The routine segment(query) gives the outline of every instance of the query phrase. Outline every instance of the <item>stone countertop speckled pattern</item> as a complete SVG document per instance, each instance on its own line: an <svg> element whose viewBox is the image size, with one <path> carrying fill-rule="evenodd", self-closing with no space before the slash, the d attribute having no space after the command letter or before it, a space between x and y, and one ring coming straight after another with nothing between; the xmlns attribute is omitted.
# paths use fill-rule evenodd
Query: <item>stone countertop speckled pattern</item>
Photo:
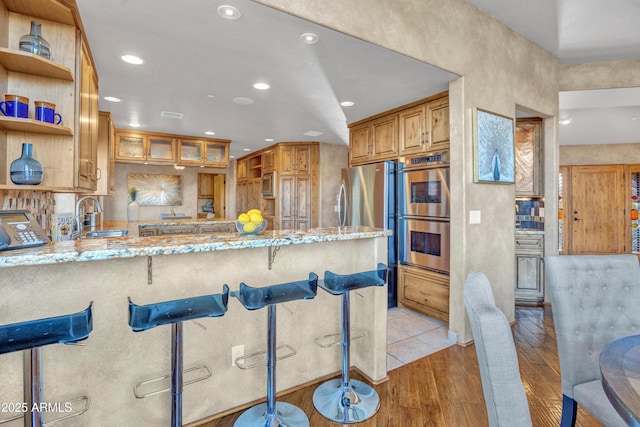
<svg viewBox="0 0 640 427"><path fill-rule="evenodd" d="M182 254L223 250L241 249L325 242L382 237L391 235L392 231L375 228L355 226L357 227L335 227L304 230L280 230L266 231L256 236L245 236L238 233L218 233L158 236L141 238L128 236L122 237L99 238L57 242L53 242L39 247L0 252L0 267L7 267L103 260L118 258L127 258L160 255Z"/></svg>

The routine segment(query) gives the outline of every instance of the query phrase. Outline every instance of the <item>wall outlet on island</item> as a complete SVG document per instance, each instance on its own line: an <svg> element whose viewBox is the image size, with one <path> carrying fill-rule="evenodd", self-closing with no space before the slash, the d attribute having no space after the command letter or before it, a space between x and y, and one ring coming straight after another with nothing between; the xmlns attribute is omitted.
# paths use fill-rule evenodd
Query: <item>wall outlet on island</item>
<svg viewBox="0 0 640 427"><path fill-rule="evenodd" d="M237 358L244 356L244 345L240 345L232 347L231 352L232 363L232 367L236 367L236 362L235 362Z"/></svg>

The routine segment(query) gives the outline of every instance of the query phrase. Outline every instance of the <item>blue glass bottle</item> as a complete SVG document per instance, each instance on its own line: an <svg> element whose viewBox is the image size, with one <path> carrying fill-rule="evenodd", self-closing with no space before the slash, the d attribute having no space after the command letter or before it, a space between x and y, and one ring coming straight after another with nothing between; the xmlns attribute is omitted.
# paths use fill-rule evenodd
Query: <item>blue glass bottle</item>
<svg viewBox="0 0 640 427"><path fill-rule="evenodd" d="M22 156L11 163L10 170L10 177L12 182L19 185L37 185L41 183L43 178L43 169L42 164L33 157L33 147L31 143L22 143Z"/></svg>

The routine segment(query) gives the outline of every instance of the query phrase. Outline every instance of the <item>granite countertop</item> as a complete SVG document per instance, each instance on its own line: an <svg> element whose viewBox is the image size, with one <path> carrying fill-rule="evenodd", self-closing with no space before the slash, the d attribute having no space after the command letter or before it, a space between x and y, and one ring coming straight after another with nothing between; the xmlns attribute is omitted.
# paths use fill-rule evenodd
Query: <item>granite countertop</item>
<svg viewBox="0 0 640 427"><path fill-rule="evenodd" d="M7 267L90 261L160 255L182 254L223 250L242 249L275 246L279 246L382 237L391 235L393 231L369 227L354 226L356 227L334 227L303 230L278 230L266 231L256 236L245 236L238 233L220 233L156 236L140 238L132 236L86 239L56 242L33 248L4 251L0 253L0 267ZM179 220L179 223L201 223L216 222L211 220ZM156 224L142 221L135 223L121 223L120 226L136 227L141 224ZM118 223L107 223L102 229L118 229ZM167 226L175 221L162 222Z"/></svg>

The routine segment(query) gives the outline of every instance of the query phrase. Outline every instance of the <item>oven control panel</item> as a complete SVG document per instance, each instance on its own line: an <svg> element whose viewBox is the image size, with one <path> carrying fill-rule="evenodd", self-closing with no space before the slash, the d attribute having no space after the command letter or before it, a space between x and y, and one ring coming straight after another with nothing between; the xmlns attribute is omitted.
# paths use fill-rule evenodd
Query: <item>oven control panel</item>
<svg viewBox="0 0 640 427"><path fill-rule="evenodd" d="M405 168L411 168L426 167L448 165L449 163L449 151L445 151L425 153L419 156L407 158L405 160Z"/></svg>

